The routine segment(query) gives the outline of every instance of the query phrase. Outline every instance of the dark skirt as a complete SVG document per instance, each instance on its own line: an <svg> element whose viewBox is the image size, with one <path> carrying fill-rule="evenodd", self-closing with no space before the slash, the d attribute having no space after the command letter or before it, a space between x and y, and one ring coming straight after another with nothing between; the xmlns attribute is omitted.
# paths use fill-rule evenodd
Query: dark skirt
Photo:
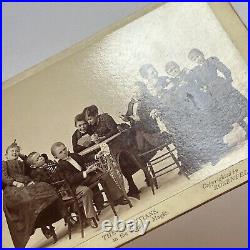
<svg viewBox="0 0 250 250"><path fill-rule="evenodd" d="M30 237L34 230L37 218L44 209L45 209L58 199L57 193L54 190L52 186L46 183L41 182L36 184L25 187L19 188L12 186L8 186L4 189L3 196L3 206L7 222L12 239L15 247L20 248L25 247Z"/></svg>

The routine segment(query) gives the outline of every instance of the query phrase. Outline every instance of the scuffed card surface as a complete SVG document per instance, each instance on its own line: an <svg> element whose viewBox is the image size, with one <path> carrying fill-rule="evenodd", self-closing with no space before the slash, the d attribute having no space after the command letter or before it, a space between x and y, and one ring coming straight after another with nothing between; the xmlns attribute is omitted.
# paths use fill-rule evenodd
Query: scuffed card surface
<svg viewBox="0 0 250 250"><path fill-rule="evenodd" d="M3 156L8 145L15 139L20 143L23 152L27 154L35 150L48 153L49 158L54 158L49 154L51 145L57 141L62 141L72 150L72 135L75 130L74 117L87 106L96 105L101 113L108 113L119 124L125 122L119 117L127 112L132 100L133 106L126 122L136 131L135 141L138 145L140 153L146 150L146 143L153 147L160 146L162 138L167 142L180 162L180 176L177 169L157 179L159 186L154 195L144 181L145 177L142 170L133 175L137 187L141 189L140 200L132 198L133 209L123 205L116 208L118 215L124 219L149 217L151 229L236 186L247 180L247 168L245 160L247 156L247 65L216 18L208 4L204 3L168 3L94 42L82 49L29 76L16 84L3 90ZM73 232L72 240L68 240L66 228L62 220L56 223L56 228L60 235L58 242L53 245L37 230L28 242L27 247L95 247L117 246L137 236L137 234L103 233L100 228L94 229L89 227L85 229L85 238L81 238L79 228ZM111 208L105 208L100 217L100 221L114 218ZM151 157L158 157L167 151L165 147ZM3 224L3 233L9 235L7 224ZM164 167L165 162L156 167Z"/></svg>

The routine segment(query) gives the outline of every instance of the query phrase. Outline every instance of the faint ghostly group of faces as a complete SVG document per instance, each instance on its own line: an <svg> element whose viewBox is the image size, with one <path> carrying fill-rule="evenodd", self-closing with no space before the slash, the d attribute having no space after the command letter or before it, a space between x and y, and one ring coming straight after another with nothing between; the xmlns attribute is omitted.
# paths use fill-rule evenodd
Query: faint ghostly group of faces
<svg viewBox="0 0 250 250"><path fill-rule="evenodd" d="M148 65L143 65L140 70L141 76L149 81L153 79L159 78L158 77L158 73L154 66L150 64L146 64ZM205 61L205 59L204 54L199 50L197 49L193 49L189 52L188 57L192 62L199 64L203 64ZM171 61L166 64L165 69L167 74L172 77L177 77L181 72L180 66L175 62L173 61Z"/></svg>
<svg viewBox="0 0 250 250"><path fill-rule="evenodd" d="M144 64L140 69L140 73L142 77L148 81L145 83L149 88L150 83L158 79L158 73L154 66L150 64ZM181 72L181 68L180 67L176 62L172 61L171 61L166 64L165 69L167 74L171 77L175 78L179 76ZM204 55L200 50L196 49L193 49L189 52L188 57L191 61L200 65L204 63L205 59ZM134 99L139 99L143 93L142 89L138 86L133 86L132 91L132 95Z"/></svg>

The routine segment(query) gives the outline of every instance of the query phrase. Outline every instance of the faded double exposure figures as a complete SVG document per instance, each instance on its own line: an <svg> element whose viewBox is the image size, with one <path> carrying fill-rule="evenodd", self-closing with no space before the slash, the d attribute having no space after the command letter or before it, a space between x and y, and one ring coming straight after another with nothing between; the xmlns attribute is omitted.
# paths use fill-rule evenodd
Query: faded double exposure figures
<svg viewBox="0 0 250 250"><path fill-rule="evenodd" d="M158 109L158 116L163 124L158 126L164 126L173 140L178 152L178 157L185 172L190 174L198 170L208 163L215 165L235 144L228 143L225 138L236 126L240 126L245 132L245 138L247 138L247 99L236 89L232 85L233 81L230 69L225 65L216 57L210 57L206 59L202 51L198 49L192 49L187 55L189 60L197 65L191 69L181 69L177 62L171 61L167 63L165 68L167 76L158 76L158 73L154 66L150 64L143 65L140 69L141 76L145 79L144 84L145 88L144 90L147 102L151 103L152 109Z"/></svg>

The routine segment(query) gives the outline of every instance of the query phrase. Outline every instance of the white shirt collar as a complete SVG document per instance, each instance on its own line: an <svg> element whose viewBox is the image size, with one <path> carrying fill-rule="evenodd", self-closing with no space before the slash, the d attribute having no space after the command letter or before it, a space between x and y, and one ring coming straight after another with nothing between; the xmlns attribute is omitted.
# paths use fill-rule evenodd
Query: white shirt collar
<svg viewBox="0 0 250 250"><path fill-rule="evenodd" d="M67 161L77 169L77 170L82 171L82 167L70 156L65 160Z"/></svg>

